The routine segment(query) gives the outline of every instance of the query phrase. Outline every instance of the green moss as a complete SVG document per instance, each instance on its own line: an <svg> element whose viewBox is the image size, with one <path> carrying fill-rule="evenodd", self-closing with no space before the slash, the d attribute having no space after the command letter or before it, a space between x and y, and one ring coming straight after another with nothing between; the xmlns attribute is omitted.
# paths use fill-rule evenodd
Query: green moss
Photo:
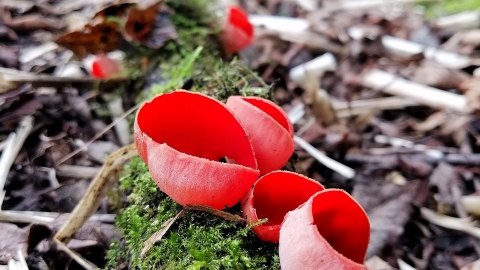
<svg viewBox="0 0 480 270"><path fill-rule="evenodd" d="M142 259L139 255L144 246L144 242L154 233L161 229L161 225L167 220L175 216L182 208L159 190L150 175L147 166L138 158L134 158L126 167L125 175L121 179L121 189L129 193L129 204L118 216L116 224L123 234L125 242L113 244L107 257L109 261L106 269L116 268L123 263L128 265L130 269L203 269L279 269L278 245L260 241L246 225L224 220L214 215L203 212L193 211L186 211L184 216L177 220L160 242L156 243ZM227 211L232 213L239 214L238 206Z"/></svg>
<svg viewBox="0 0 480 270"><path fill-rule="evenodd" d="M453 14L465 11L474 10L480 8L480 0L447 0L440 3L430 1L418 3L427 8L426 15L427 18L431 18Z"/></svg>

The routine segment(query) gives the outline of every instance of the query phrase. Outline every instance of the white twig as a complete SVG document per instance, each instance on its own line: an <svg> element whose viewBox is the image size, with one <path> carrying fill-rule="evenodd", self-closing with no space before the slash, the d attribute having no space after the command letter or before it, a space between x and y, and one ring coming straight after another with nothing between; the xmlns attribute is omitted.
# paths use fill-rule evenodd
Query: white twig
<svg viewBox="0 0 480 270"><path fill-rule="evenodd" d="M399 267L399 269L402 270L416 270L416 269L408 264L404 261L400 259L397 260Z"/></svg>
<svg viewBox="0 0 480 270"><path fill-rule="evenodd" d="M44 212L24 211L20 211L4 210L0 212L0 221L4 222L21 223L36 223L43 224L50 223L55 219L63 213L51 212ZM94 214L88 219L92 221L97 221L107 223L113 223L115 220L115 214Z"/></svg>
<svg viewBox="0 0 480 270"><path fill-rule="evenodd" d="M303 82L306 78L310 76L317 77L321 76L325 71L332 71L336 69L337 65L336 60L333 54L329 53L324 54L310 61L295 67L290 70L289 75L290 79L298 83Z"/></svg>
<svg viewBox="0 0 480 270"><path fill-rule="evenodd" d="M23 252L20 250L18 250L17 255L18 256L20 269L25 270L29 270L28 266L25 259Z"/></svg>
<svg viewBox="0 0 480 270"><path fill-rule="evenodd" d="M57 167L57 171L56 174L61 177L83 178L92 178L96 176L100 170L100 167L88 167L84 166L68 165L61 165Z"/></svg>
<svg viewBox="0 0 480 270"><path fill-rule="evenodd" d="M480 21L480 9L472 11L467 11L456 14L438 18L436 21L436 25L440 28L462 29L479 27Z"/></svg>
<svg viewBox="0 0 480 270"><path fill-rule="evenodd" d="M470 57L446 51L431 47L427 47L423 45L406 40L398 38L391 36L385 36L381 39L383 44L387 50L400 54L409 55L409 56L418 54L423 53L426 59L430 59L448 68L455 69L461 69L466 67L472 64L472 61Z"/></svg>
<svg viewBox="0 0 480 270"><path fill-rule="evenodd" d="M367 113L371 111L398 109L407 107L412 106L417 106L418 102L409 99L397 97L385 97L387 98L382 98L363 100L355 100L350 102L340 101L332 101L332 106L336 112L337 117L340 118L349 117L362 114Z"/></svg>
<svg viewBox="0 0 480 270"><path fill-rule="evenodd" d="M444 108L451 109L455 111L465 113L471 111L468 107L466 97L431 87L426 86L403 79L389 73L379 70L371 70L364 75L363 80L363 86L378 89L388 94L401 96L409 98L423 104L437 108Z"/></svg>
<svg viewBox="0 0 480 270"><path fill-rule="evenodd" d="M10 133L6 148L2 153L2 155L0 158L0 211L2 206L4 195L5 197L4 187L8 173L16 158L19 152L30 132L33 126L33 116L27 116L22 119L15 133Z"/></svg>
<svg viewBox="0 0 480 270"><path fill-rule="evenodd" d="M118 122L114 127L114 129L121 144L123 146L127 145L131 143L131 139L130 135L129 126L128 122L126 118L122 118ZM123 108L122 102L122 98L120 96L114 98L110 101L109 101L107 105L113 119L122 116L125 112Z"/></svg>
<svg viewBox="0 0 480 270"><path fill-rule="evenodd" d="M480 228L473 226L470 220L451 217L443 215L439 215L427 208L420 208L422 218L432 223L445 228L464 232L480 239Z"/></svg>
<svg viewBox="0 0 480 270"><path fill-rule="evenodd" d="M294 124L300 120L305 114L305 107L304 103L298 103L296 106L289 111L288 116L293 125Z"/></svg>
<svg viewBox="0 0 480 270"><path fill-rule="evenodd" d="M341 175L347 178L353 178L355 175L355 171L352 169L330 158L315 148L306 141L301 138L297 136L294 136L294 142L300 146L313 157L325 166L335 171Z"/></svg>
<svg viewBox="0 0 480 270"><path fill-rule="evenodd" d="M342 10L348 9L352 10L378 8L378 7L395 5L396 4L404 4L417 3L423 0L359 0L357 1L349 0L346 1L333 1L333 5L325 7L329 10ZM439 1L437 0L430 0L433 1Z"/></svg>

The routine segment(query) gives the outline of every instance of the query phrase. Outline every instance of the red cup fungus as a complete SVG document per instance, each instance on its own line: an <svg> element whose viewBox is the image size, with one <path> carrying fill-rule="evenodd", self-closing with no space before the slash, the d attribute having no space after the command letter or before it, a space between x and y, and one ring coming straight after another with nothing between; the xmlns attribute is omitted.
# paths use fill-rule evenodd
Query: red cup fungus
<svg viewBox="0 0 480 270"><path fill-rule="evenodd" d="M221 34L221 38L223 42L226 52L230 54L235 53L241 50L250 45L253 40L254 36L254 29L250 22L249 22L247 14L238 6L232 6L227 9L227 14L223 28Z"/></svg>
<svg viewBox="0 0 480 270"><path fill-rule="evenodd" d="M255 224L261 219L267 218L268 222L254 226L252 229L261 240L278 243L279 239L280 228L286 214L295 209L307 201L314 194L324 189L322 185L317 182L302 175L296 173L285 171L275 171L261 177L254 185L247 195L242 205L243 215L249 225Z"/></svg>
<svg viewBox="0 0 480 270"><path fill-rule="evenodd" d="M107 56L103 55L97 55L92 63L91 72L92 77L100 79L106 79L111 77L117 74L121 71L121 64L117 61L112 59Z"/></svg>
<svg viewBox="0 0 480 270"><path fill-rule="evenodd" d="M134 128L135 142L140 156L148 166L152 177L161 190L181 205L196 204L210 206L216 209L223 209L227 206L232 206L240 201L258 178L259 174L255 157L248 135L240 123L224 104L203 94L181 90L177 90L171 93L159 95L150 102L145 103L137 113Z"/></svg>
<svg viewBox="0 0 480 270"><path fill-rule="evenodd" d="M251 97L231 96L227 101L226 106L233 111L233 112L245 128L250 137L257 161L259 170L262 175L282 168L288 161L294 151L293 132L293 126L284 111L277 105L269 100L257 97Z"/></svg>
<svg viewBox="0 0 480 270"><path fill-rule="evenodd" d="M280 262L282 270L295 270L299 269L306 270L365 270L364 261L369 241L370 229L368 217L361 207L349 194L342 190L331 189L318 192L314 195L301 207L287 214L280 231L280 243L279 248Z"/></svg>

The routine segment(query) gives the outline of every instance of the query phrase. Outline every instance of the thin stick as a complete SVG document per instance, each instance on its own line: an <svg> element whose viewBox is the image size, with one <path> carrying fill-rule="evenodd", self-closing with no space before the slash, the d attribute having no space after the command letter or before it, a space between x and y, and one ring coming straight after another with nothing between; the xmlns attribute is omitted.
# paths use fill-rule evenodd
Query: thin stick
<svg viewBox="0 0 480 270"><path fill-rule="evenodd" d="M85 166L67 165L61 165L57 167L57 175L61 177L82 178L92 178L96 176L100 170L100 167L89 167Z"/></svg>
<svg viewBox="0 0 480 270"><path fill-rule="evenodd" d="M167 233L170 228L175 222L177 220L184 215L184 210L182 210L174 217L169 219L165 222L162 225L160 230L156 232L144 242L144 247L141 252L140 257L141 258L143 258L153 245L162 239L165 234Z"/></svg>
<svg viewBox="0 0 480 270"><path fill-rule="evenodd" d="M4 222L21 223L34 223L45 224L49 223L53 221L63 213L55 212L44 212L24 211L20 211L4 210L0 212L0 221ZM88 219L91 221L97 221L107 223L113 223L115 220L115 214L94 214Z"/></svg>
<svg viewBox="0 0 480 270"><path fill-rule="evenodd" d="M244 223L245 219L237 215L232 214L224 211L218 210L208 206L196 205L187 205L184 210L192 210L206 212L217 216L229 221L233 221L239 223Z"/></svg>
<svg viewBox="0 0 480 270"><path fill-rule="evenodd" d="M120 143L122 147L123 146L130 144L131 142L130 132L128 126L128 121L124 118L122 118L114 127L116 133ZM123 115L125 112L122 105L122 98L119 96L108 102L107 106L110 112L112 117L117 117Z"/></svg>
<svg viewBox="0 0 480 270"><path fill-rule="evenodd" d="M421 207L420 211L422 218L434 224L444 228L465 232L466 233L477 238L480 238L480 228L473 226L470 220L451 217L443 215L438 215L433 211L427 208Z"/></svg>
<svg viewBox="0 0 480 270"><path fill-rule="evenodd" d="M442 29L444 28L461 29L474 28L479 26L480 22L480 9L472 11L466 11L452 15L447 16L438 18L435 23L438 27Z"/></svg>
<svg viewBox="0 0 480 270"><path fill-rule="evenodd" d="M352 169L330 158L315 148L307 142L298 136L294 136L294 142L300 146L313 157L325 166L335 171L341 175L347 178L353 178L355 175L355 171Z"/></svg>
<svg viewBox="0 0 480 270"><path fill-rule="evenodd" d="M97 209L101 201L113 183L113 176L117 174L124 162L137 155L137 152L134 144L131 144L120 149L111 154L96 177L91 183L86 193L82 199L77 205L73 211L69 219L54 237L59 241L69 241L72 236Z"/></svg>
<svg viewBox="0 0 480 270"><path fill-rule="evenodd" d="M102 130L98 133L91 139L82 146L82 147L78 148L69 154L64 157L55 164L56 167L63 163L82 151L88 146L96 140L102 136L109 130L113 127L123 119L132 113L142 105L142 103L140 103L135 106L131 108L118 118L116 119Z"/></svg>
<svg viewBox="0 0 480 270"><path fill-rule="evenodd" d="M7 145L0 158L0 212L1 208L5 194L4 187L8 173L16 158L19 152L30 132L33 126L33 116L25 116L21 121L16 131L16 132L10 134L9 136Z"/></svg>
<svg viewBox="0 0 480 270"><path fill-rule="evenodd" d="M333 1L334 4L325 8L332 11L335 10L352 10L365 9L376 8L384 6L389 6L397 4L407 4L416 3L424 0L361 0L355 1L349 0L347 1ZM437 2L440 0L428 0L433 2Z"/></svg>
<svg viewBox="0 0 480 270"><path fill-rule="evenodd" d="M437 108L447 108L459 112L466 113L470 111L467 104L467 100L465 96L460 95L434 88L426 86L403 79L389 73L379 70L374 69L366 73L363 78L363 86L382 90L383 92L394 95L403 96L429 106Z"/></svg>

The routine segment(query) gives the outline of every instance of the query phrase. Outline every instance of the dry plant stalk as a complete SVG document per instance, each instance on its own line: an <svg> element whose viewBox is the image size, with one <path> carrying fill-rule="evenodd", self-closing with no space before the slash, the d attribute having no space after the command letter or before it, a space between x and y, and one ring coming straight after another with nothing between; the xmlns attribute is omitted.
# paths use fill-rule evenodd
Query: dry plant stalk
<svg viewBox="0 0 480 270"><path fill-rule="evenodd" d="M57 233L54 238L59 247L71 256L78 263L87 269L96 269L97 267L92 263L86 260L68 248L64 242L67 243L78 230L85 222L96 210L104 197L116 179L124 163L138 154L138 153L134 144L131 144L116 151L110 155L107 161L102 167L100 171L91 184L87 192L82 199L77 205L68 220Z"/></svg>
<svg viewBox="0 0 480 270"><path fill-rule="evenodd" d="M239 223L243 223L247 220L237 215L232 214L224 211L213 209L212 207L199 205L186 205L185 210L203 211L217 216L229 221L233 221Z"/></svg>
<svg viewBox="0 0 480 270"><path fill-rule="evenodd" d="M145 241L144 246L144 247L141 252L140 256L142 259L151 248L154 244L161 240L166 233L174 223L175 221L183 216L185 210L181 210L175 217L169 219L163 223L160 230L153 234L150 238Z"/></svg>
<svg viewBox="0 0 480 270"><path fill-rule="evenodd" d="M476 238L480 238L480 228L474 226L469 219L461 218L456 218L443 215L438 215L433 211L424 207L420 209L422 218L432 223L444 228L460 231L464 232Z"/></svg>
<svg viewBox="0 0 480 270"><path fill-rule="evenodd" d="M320 84L318 76L313 76L307 75L304 83L303 84L303 88L306 89L306 94L304 94L304 99L306 104L310 104L310 108L312 112L316 119L320 120L327 125L332 123L336 118L328 93L324 90L320 88Z"/></svg>
<svg viewBox="0 0 480 270"><path fill-rule="evenodd" d="M26 139L30 133L33 127L33 117L29 115L24 117L21 121L16 131L10 134L7 140L5 148L0 159L0 210L1 212L1 207L5 193L3 189L5 184L8 173Z"/></svg>

